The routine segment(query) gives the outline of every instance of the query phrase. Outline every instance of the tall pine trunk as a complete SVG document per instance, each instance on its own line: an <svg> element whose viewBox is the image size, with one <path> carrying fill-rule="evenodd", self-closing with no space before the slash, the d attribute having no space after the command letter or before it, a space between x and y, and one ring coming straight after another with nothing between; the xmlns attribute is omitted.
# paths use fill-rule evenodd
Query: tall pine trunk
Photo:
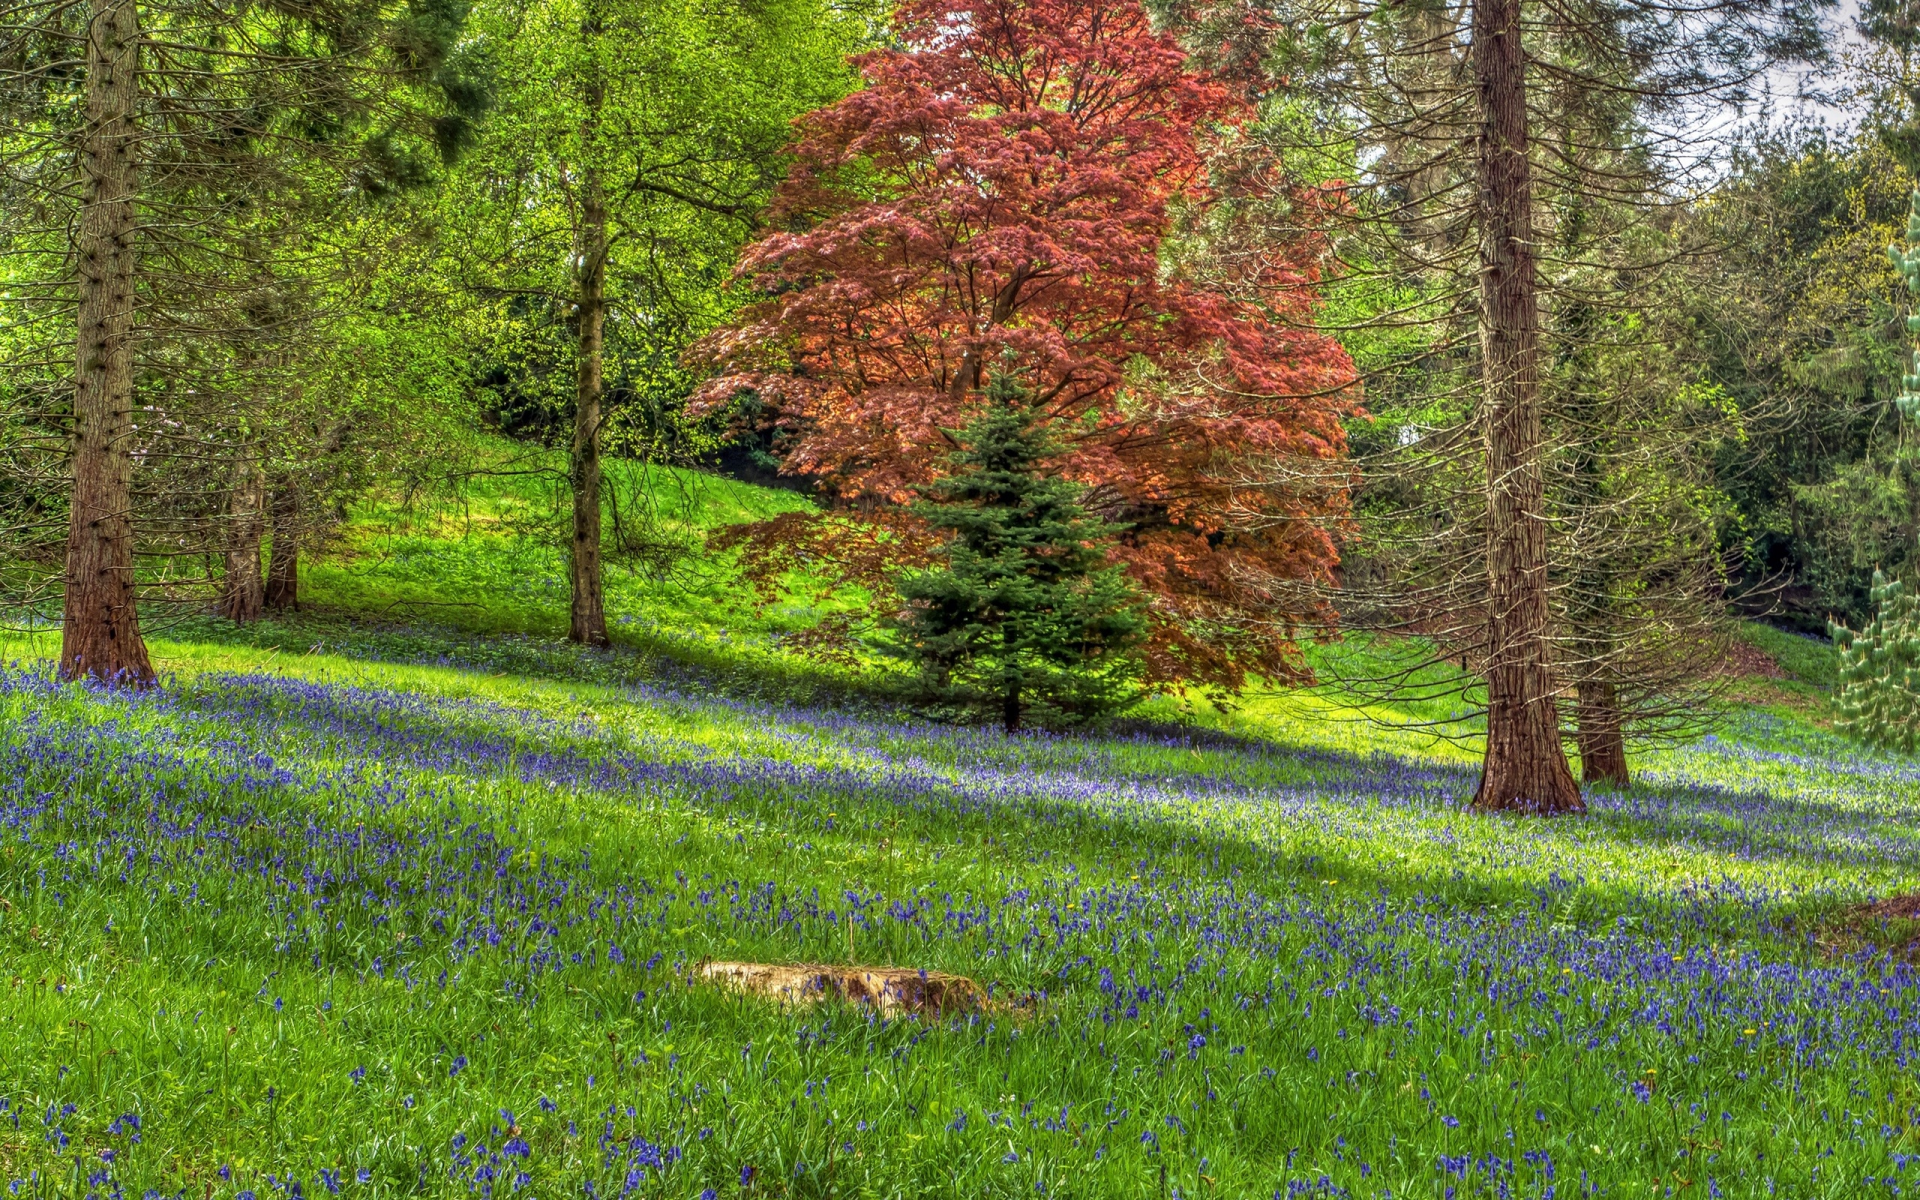
<svg viewBox="0 0 1920 1200"><path fill-rule="evenodd" d="M1585 811L1562 748L1550 655L1540 382L1538 374L1539 311L1520 0L1476 0L1472 20L1472 57L1482 121L1479 150L1478 204L1481 218L1480 321L1483 351L1488 535L1487 743L1476 808L1551 813Z"/></svg>
<svg viewBox="0 0 1920 1200"><path fill-rule="evenodd" d="M267 606L277 611L298 610L300 507L298 492L289 481L271 491L268 506L271 541L264 600Z"/></svg>
<svg viewBox="0 0 1920 1200"><path fill-rule="evenodd" d="M1598 680L1586 680L1579 685L1576 709L1576 742L1581 760L1583 782L1589 786L1627 787L1631 784L1631 776L1626 757L1623 716L1616 688L1610 683Z"/></svg>
<svg viewBox="0 0 1920 1200"><path fill-rule="evenodd" d="M236 468L234 481L229 494L229 523L222 596L219 608L220 614L237 623L247 623L258 619L263 613L265 588L261 572L261 551L265 530L265 508L264 481L251 452L243 452Z"/></svg>
<svg viewBox="0 0 1920 1200"><path fill-rule="evenodd" d="M609 646L603 596L600 431L603 385L604 286L607 249L607 216L598 168L590 163L583 171L583 214L578 262L577 320L578 325L576 402L570 466L573 512L571 551L571 586L570 641L595 646Z"/></svg>
<svg viewBox="0 0 1920 1200"><path fill-rule="evenodd" d="M66 555L61 677L86 676L144 687L156 679L136 620L132 507L133 313L135 290L135 198L138 182L136 114L140 39L136 0L90 0L86 56L87 123L80 155L85 195L75 247L78 271L76 358L70 532Z"/></svg>

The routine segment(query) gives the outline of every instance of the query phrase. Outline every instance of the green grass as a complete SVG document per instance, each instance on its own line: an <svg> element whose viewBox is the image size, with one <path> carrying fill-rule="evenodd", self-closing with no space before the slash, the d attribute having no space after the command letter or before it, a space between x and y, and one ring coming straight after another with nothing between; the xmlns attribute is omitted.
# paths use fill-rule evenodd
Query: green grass
<svg viewBox="0 0 1920 1200"><path fill-rule="evenodd" d="M1822 689L1832 689L1838 683L1838 655L1830 642L1792 633L1759 622L1746 622L1740 630L1743 639L1769 656L1795 680Z"/></svg>
<svg viewBox="0 0 1920 1200"><path fill-rule="evenodd" d="M244 628L191 614L170 614L165 627L199 640L306 651L314 647L406 662L447 655L497 670L550 670L605 680L674 677L739 696L849 702L879 691L885 676L862 677L778 650L779 637L815 622L822 610L813 603L786 599L766 605L740 582L730 557L709 555L704 542L712 530L809 506L805 496L684 469L608 460L605 598L615 654L603 661L571 654L564 645L569 604L565 543L564 455L510 444L482 442L484 464L456 491L374 496L359 503L321 558L303 564L301 614Z"/></svg>
<svg viewBox="0 0 1920 1200"><path fill-rule="evenodd" d="M723 1196L1698 1196L1887 1194L1920 1146L1920 975L1873 953L1903 944L1905 926L1863 931L1842 915L1856 901L1920 887L1920 766L1857 751L1791 708L1727 707L1713 737L1640 751L1634 790L1596 798L1589 818L1546 822L1472 815L1473 750L1442 698L1356 714L1324 686L1103 736L1008 738L897 719L852 679L787 660L768 640L782 619L736 603L723 573L630 575L614 585L615 653L580 651L558 640L564 597L509 588L541 561L504 490L471 498L471 524L390 504L360 513L341 562L317 565L308 583L326 610L239 630L209 619L178 623L152 643L166 686L144 697L53 686L44 675L51 635L14 635L0 649L20 664L0 680L0 940L8 1018L0 1028L0 1179L35 1197L161 1195L226 1200L342 1195ZM782 1007L698 982L703 958L895 964L967 974L1022 1002L972 1016L884 1021L858 1006ZM1311 651L1330 676L1376 674L1401 648L1355 639ZM724 489L682 509L678 535L789 497Z"/></svg>
<svg viewBox="0 0 1920 1200"><path fill-rule="evenodd" d="M806 497L695 471L610 462L611 493L625 498L622 520L654 553L615 559L605 575L610 632L619 653L605 665L582 663L559 644L567 628L568 596L556 453L488 443L495 473L477 474L458 495L379 497L359 505L324 560L307 564L302 584L307 614L245 629L190 616L173 624L197 640L275 646L354 648L360 655L410 661L451 652L464 661L512 671L543 661L553 669L610 678L690 677L735 695L769 699L892 702L888 665L869 654L865 676L777 651L780 635L805 627L821 615L817 604L790 596L764 606L741 585L730 561L702 552L710 530L809 506ZM1257 736L1271 719L1305 730L1329 729L1329 745L1415 746L1437 753L1473 753L1476 731L1457 717L1460 671L1431 667L1418 674L1428 698L1364 701L1336 683L1314 688L1253 689L1223 711L1197 694L1152 698L1133 715L1146 721L1200 723ZM1422 649L1351 635L1337 643L1306 645L1309 664L1331 678L1381 679ZM609 514L608 543L619 541L615 518ZM833 604L860 605L865 598L852 595Z"/></svg>
<svg viewBox="0 0 1920 1200"><path fill-rule="evenodd" d="M566 632L569 597L565 558L564 458L557 453L489 445L497 474L477 474L456 493L379 496L359 504L325 559L309 564L302 581L303 598L324 609L402 621L428 621L474 632L554 636ZM759 614L743 595L728 564L709 561L700 551L707 531L807 506L797 493L757 487L702 472L609 460L606 593L612 632L633 644L663 637L686 643L764 642L771 633L808 622L811 612L786 607Z"/></svg>

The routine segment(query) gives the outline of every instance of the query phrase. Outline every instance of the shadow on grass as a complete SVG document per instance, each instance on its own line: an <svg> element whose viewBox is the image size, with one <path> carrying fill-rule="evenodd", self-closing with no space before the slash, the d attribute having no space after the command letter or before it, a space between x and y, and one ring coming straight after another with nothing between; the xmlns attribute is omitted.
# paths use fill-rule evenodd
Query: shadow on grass
<svg viewBox="0 0 1920 1200"><path fill-rule="evenodd" d="M1381 836L1355 826L1369 814L1400 810L1422 824L1420 839L1451 845L1461 827L1447 824L1473 788L1473 768L1387 752L1361 754L1188 725L1130 719L1098 734L1003 736L996 732L932 724L915 719L889 690L792 660L776 664L713 648L626 643L605 654L546 637L488 635L320 612L240 627L209 617L177 623L168 633L176 639L304 653L309 647L361 659L641 690L637 699L723 707L726 721L751 718L759 730L821 734L838 751L869 750L867 761L822 767L767 755L714 756L696 743L650 742L624 750L596 740L597 732L506 705L459 706L377 688L360 692L412 698L403 733L372 719L337 729L367 740L354 752L412 761L424 769L464 772L511 760L524 778L567 783L616 796L643 785L684 787L718 797L799 838L821 835L823 811L856 805L888 817L893 833L940 844L988 837L1016 857L1103 845L1150 870L1251 872L1284 886L1312 885L1325 873L1393 895L1428 894L1470 906L1510 903L1536 889L1522 879L1538 861L1450 870L1395 865L1377 854ZM1840 863L1920 870L1920 845L1903 836L1920 807L1902 799L1857 806L1844 793L1829 797L1682 781L1658 782L1592 798L1593 813L1567 830L1538 824L1541 857L1562 837L1576 836L1582 847L1642 858L1672 848L1783 868ZM1306 831L1306 848L1210 831L1179 813L1195 806L1242 805ZM1920 774L1910 763L1836 763L1742 747L1739 756L1780 759L1866 787ZM230 677L232 696L179 698L213 716L261 719L274 709L260 692L277 676ZM1650 879L1575 878L1586 913L1623 913L1644 907ZM1823 912L1861 898L1855 889L1768 899L1781 916ZM290 733L309 720L280 705ZM1527 818L1477 819L1531 825Z"/></svg>
<svg viewBox="0 0 1920 1200"><path fill-rule="evenodd" d="M202 677L206 684L176 690L170 703L209 717L347 737L353 753L434 772L483 775L503 772L621 801L673 794L696 797L702 806L736 811L795 840L862 837L884 824L891 837L1036 863L1055 853L1075 858L1096 847L1112 868L1139 867L1153 881L1245 875L1255 887L1313 888L1330 873L1351 891L1469 906L1552 905L1583 924L1684 907L1722 935L1787 933L1801 917L1858 899L1851 890L1783 895L1730 880L1584 877L1575 866L1545 871L1535 859L1490 864L1492 871L1394 863L1376 852L1395 831L1380 827L1395 810L1416 822L1399 833L1467 852L1454 811L1472 783L1472 771L1384 754L1361 756L1317 749L1293 756L1275 742L1233 742L1236 755L1286 759L1309 778L1277 787L1171 764L1118 770L1095 754L1062 766L1018 760L1038 742L898 723L869 732L950 752L957 741L970 744L963 764L932 764L933 754L825 766L758 753L715 755L696 741L609 743L593 727L494 702L437 701L385 687L339 688L261 675ZM1523 851L1551 860L1554 839L1575 836L1582 847L1647 857L1678 847L1780 868L1872 859L1876 864L1920 867L1920 846L1873 838L1888 816L1853 812L1840 804L1712 787L1667 785L1598 798L1587 820L1544 823L1525 818L1472 818L1521 836ZM1205 826L1204 813L1227 807L1291 831L1281 842ZM757 708L764 729L808 721L812 713ZM1071 748L1112 751L1113 744L1084 739Z"/></svg>
<svg viewBox="0 0 1920 1200"><path fill-rule="evenodd" d="M727 649L615 627L610 651L594 651L558 638L533 634L477 632L455 626L384 620L346 612L310 610L240 625L212 616L190 617L171 623L163 635L178 641L279 650L297 655L313 651L391 664L447 667L486 673L509 673L542 680L643 688L693 697L725 696L741 700L802 706L837 705L876 715L901 710L905 694L886 679L835 670L787 655Z"/></svg>

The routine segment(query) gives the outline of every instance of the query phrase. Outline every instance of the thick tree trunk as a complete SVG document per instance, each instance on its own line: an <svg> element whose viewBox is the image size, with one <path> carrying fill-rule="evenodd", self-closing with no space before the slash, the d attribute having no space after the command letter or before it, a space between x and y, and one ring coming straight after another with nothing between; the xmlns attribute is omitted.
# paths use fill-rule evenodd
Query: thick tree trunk
<svg viewBox="0 0 1920 1200"><path fill-rule="evenodd" d="M1626 756L1624 734L1624 719L1616 689L1612 684L1599 681L1587 681L1580 684L1576 712L1577 723L1576 740L1582 764L1582 781L1588 786L1628 787L1632 782Z"/></svg>
<svg viewBox="0 0 1920 1200"><path fill-rule="evenodd" d="M277 611L299 610L299 535L300 509L298 493L289 483L272 490L268 504L271 538L269 561L264 598L267 606Z"/></svg>
<svg viewBox="0 0 1920 1200"><path fill-rule="evenodd" d="M133 313L135 286L135 197L138 180L135 116L138 91L139 27L135 0L91 0L86 53L87 120L81 154L85 193L75 249L78 267L76 361L70 533L66 556L61 677L87 676L140 687L156 679L137 623L131 512L133 376Z"/></svg>
<svg viewBox="0 0 1920 1200"><path fill-rule="evenodd" d="M576 403L570 469L573 504L570 641L594 646L609 646L603 596L600 428L603 391L603 341L608 220L598 169L589 163L583 171L583 216L578 254L578 325Z"/></svg>
<svg viewBox="0 0 1920 1200"><path fill-rule="evenodd" d="M1585 811L1561 745L1548 638L1547 560L1538 354L1539 322L1520 0L1475 0L1471 51L1482 118L1477 185L1481 225L1481 328L1484 364L1488 537L1487 744L1476 808L1551 813Z"/></svg>
<svg viewBox="0 0 1920 1200"><path fill-rule="evenodd" d="M238 466L230 494L228 539L220 614L237 623L247 623L258 619L264 612L265 591L261 570L261 549L265 531L264 509L265 505L264 483L257 465L250 454L244 454Z"/></svg>

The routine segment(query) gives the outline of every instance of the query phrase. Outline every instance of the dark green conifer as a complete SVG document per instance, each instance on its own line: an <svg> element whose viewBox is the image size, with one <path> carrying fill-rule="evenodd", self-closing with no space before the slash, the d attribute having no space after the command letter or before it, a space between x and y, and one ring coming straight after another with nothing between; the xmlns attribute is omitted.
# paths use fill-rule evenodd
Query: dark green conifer
<svg viewBox="0 0 1920 1200"><path fill-rule="evenodd" d="M1085 488L1046 471L1047 460L1058 453L1027 393L1003 374L989 386L987 410L960 434L962 448L950 458L950 475L926 488L916 511L934 527L952 533L935 567L907 575L899 589L906 605L894 622L903 654L919 666L927 699L938 709L955 716L995 714L1010 733L1025 724L1072 725L1116 712L1138 696L1138 648L1146 627L1141 600L1118 567L1108 564L1100 546L1121 528L1093 519L1082 506Z"/></svg>

